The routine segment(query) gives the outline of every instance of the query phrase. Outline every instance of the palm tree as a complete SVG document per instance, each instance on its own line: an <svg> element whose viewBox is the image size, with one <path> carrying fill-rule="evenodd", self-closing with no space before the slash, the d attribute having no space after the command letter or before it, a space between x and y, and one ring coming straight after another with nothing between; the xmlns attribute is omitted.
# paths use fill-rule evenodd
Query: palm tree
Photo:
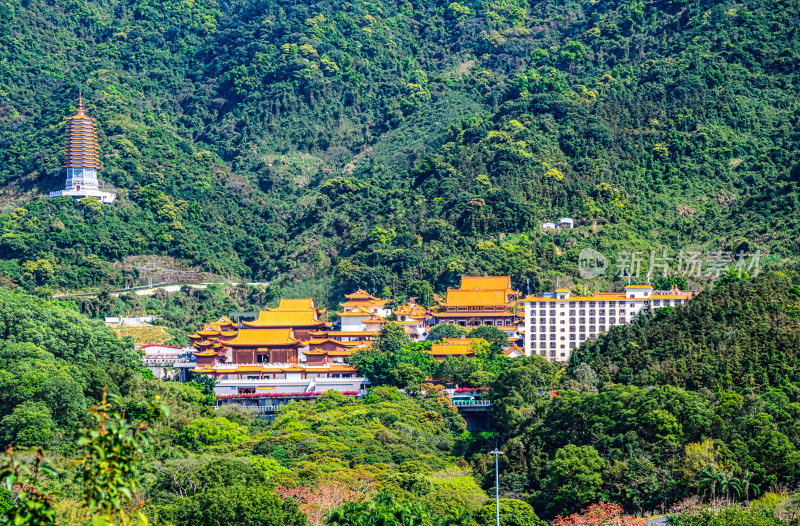
<svg viewBox="0 0 800 526"><path fill-rule="evenodd" d="M701 487L707 487L710 489L712 506L714 506L715 502L715 492L717 481L717 475L716 471L712 468L708 468L703 470L698 473L699 477L698 484Z"/></svg>
<svg viewBox="0 0 800 526"><path fill-rule="evenodd" d="M741 480L747 505L749 506L749 496L751 489L755 498L760 494L760 485L751 482L754 475L755 474L747 470L746 469L742 475Z"/></svg>
<svg viewBox="0 0 800 526"><path fill-rule="evenodd" d="M720 495L725 495L725 500L730 502L732 491L735 495L734 500L740 496L742 492L742 486L740 481L734 477L732 473L724 472L720 472L716 474L716 480L720 490Z"/></svg>

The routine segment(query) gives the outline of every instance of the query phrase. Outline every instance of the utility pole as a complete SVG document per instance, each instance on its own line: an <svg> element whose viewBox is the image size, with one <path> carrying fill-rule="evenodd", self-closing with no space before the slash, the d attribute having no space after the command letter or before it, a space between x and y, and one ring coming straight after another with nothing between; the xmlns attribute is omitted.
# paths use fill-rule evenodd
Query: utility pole
<svg viewBox="0 0 800 526"><path fill-rule="evenodd" d="M499 456L504 454L497 447L493 450L488 453L495 456L495 464L496 486L496 526L500 526L499 494Z"/></svg>

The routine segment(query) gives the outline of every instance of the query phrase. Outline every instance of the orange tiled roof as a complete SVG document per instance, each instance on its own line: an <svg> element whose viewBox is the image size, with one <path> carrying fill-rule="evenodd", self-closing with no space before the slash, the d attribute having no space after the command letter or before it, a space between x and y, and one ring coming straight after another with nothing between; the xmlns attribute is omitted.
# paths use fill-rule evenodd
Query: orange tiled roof
<svg viewBox="0 0 800 526"><path fill-rule="evenodd" d="M349 299L380 299L374 296L373 296L363 289L359 288L356 292L349 294L345 294L345 297Z"/></svg>
<svg viewBox="0 0 800 526"><path fill-rule="evenodd" d="M590 296L571 296L568 301L584 301L625 300L634 298L628 298L624 292L605 292ZM694 295L688 292L684 293L680 292L663 295L654 293L651 297L657 299L668 299L672 298L679 299L690 299ZM567 301L556 298L548 297L539 297L532 295L523 299L522 301ZM636 298L635 301L647 301L651 298Z"/></svg>
<svg viewBox="0 0 800 526"><path fill-rule="evenodd" d="M505 290L477 290L455 289L448 289L446 302L442 305L453 306L468 306L497 305L507 305L507 295Z"/></svg>
<svg viewBox="0 0 800 526"><path fill-rule="evenodd" d="M512 345L507 349L503 351L503 354L507 356L511 354L516 351L522 353L524 356L524 350L517 344L515 343Z"/></svg>
<svg viewBox="0 0 800 526"><path fill-rule="evenodd" d="M288 299L282 298L279 303L278 307L274 309L269 309L267 310L284 311L299 311L314 310L315 308L313 303L313 299L308 298L298 299Z"/></svg>
<svg viewBox="0 0 800 526"><path fill-rule="evenodd" d="M259 316L254 322L241 322L246 327L285 327L322 326L326 323L318 319L316 311L311 310L297 311L266 310L259 312Z"/></svg>
<svg viewBox="0 0 800 526"><path fill-rule="evenodd" d="M511 290L511 283L510 276L463 276L461 279L461 289L503 290Z"/></svg>
<svg viewBox="0 0 800 526"><path fill-rule="evenodd" d="M278 329L243 329L239 330L235 338L223 341L226 346L241 346L256 347L277 346L300 345L300 340L293 338L292 328L280 328Z"/></svg>
<svg viewBox="0 0 800 526"><path fill-rule="evenodd" d="M425 351L429 354L434 355L465 355L473 353L468 342L463 344L451 343L433 343L430 351Z"/></svg>

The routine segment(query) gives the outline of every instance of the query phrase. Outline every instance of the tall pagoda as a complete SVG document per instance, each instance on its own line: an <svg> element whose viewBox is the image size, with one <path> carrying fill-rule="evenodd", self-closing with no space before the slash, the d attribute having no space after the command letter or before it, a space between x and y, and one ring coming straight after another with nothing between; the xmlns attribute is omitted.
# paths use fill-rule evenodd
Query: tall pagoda
<svg viewBox="0 0 800 526"><path fill-rule="evenodd" d="M91 196L96 197L101 203L108 204L112 203L117 196L113 193L100 191L98 182L97 173L100 168L98 157L98 147L94 119L86 116L81 95L79 95L78 108L75 115L67 119L67 142L66 161L63 167L66 173L65 189L49 193L51 197L70 196L76 198L81 198Z"/></svg>

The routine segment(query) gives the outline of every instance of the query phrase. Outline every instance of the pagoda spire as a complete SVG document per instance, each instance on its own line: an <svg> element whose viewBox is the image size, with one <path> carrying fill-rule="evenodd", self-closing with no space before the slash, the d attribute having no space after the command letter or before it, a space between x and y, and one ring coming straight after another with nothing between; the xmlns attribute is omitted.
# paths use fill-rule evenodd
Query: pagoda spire
<svg viewBox="0 0 800 526"><path fill-rule="evenodd" d="M108 204L114 201L116 194L100 191L97 174L100 169L98 144L95 124L95 120L86 115L81 92L79 92L78 107L75 115L66 119L66 155L63 167L66 173L65 189L49 193L52 197L71 196L75 198L81 198L90 196L98 198L100 202Z"/></svg>

